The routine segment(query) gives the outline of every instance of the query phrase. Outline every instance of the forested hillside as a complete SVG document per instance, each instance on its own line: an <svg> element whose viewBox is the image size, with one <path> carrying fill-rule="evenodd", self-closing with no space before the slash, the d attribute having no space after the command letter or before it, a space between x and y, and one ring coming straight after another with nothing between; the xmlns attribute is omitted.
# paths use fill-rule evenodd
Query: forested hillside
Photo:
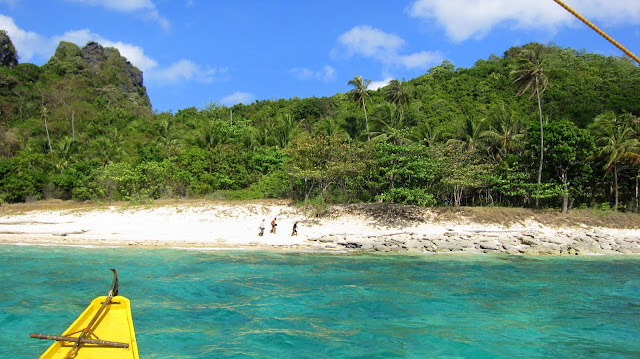
<svg viewBox="0 0 640 359"><path fill-rule="evenodd" d="M248 198L287 198L319 204L380 201L427 206L500 206L549 207L563 209L588 206L638 212L640 164L640 68L626 58L604 56L552 45L531 44L507 49L501 57L493 55L469 68L457 68L447 60L416 79L395 79L387 86L373 91L367 88L370 81L354 75L343 92L330 97L263 100L229 107L212 104L203 109L188 108L172 113L153 113L142 80L142 73L120 56L117 50L90 43L83 48L63 41L46 65L19 64L13 46L5 33L0 33L0 203L50 198L81 200L145 200L169 197Z"/></svg>

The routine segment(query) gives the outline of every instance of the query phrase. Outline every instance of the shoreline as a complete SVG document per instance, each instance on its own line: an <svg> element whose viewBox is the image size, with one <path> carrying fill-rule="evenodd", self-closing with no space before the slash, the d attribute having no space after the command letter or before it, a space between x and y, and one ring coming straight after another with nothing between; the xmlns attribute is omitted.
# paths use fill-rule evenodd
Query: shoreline
<svg viewBox="0 0 640 359"><path fill-rule="evenodd" d="M17 210L7 210L11 205L0 211L0 244L19 245L159 248L193 250L230 250L287 251L329 253L381 253L466 254L503 253L513 255L617 255L640 254L640 229L621 229L602 227L593 227L583 223L558 227L544 224L534 218L507 224L473 222L464 217L442 218L433 209L375 204L343 205L330 206L324 216L316 218L288 201L265 201L235 202L213 201L179 201L151 205L125 206L118 205L65 207L56 202L50 206L44 204ZM266 228L273 218L278 218L277 234L271 234L267 228L263 237L258 237L259 223L265 218ZM290 236L294 222L298 222L298 236Z"/></svg>

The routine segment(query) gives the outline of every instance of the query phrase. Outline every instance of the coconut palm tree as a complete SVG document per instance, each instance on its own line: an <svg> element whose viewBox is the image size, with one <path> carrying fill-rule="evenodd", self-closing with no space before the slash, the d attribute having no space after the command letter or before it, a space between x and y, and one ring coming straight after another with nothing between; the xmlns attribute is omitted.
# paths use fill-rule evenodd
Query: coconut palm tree
<svg viewBox="0 0 640 359"><path fill-rule="evenodd" d="M366 131L362 123L361 118L353 115L350 115L344 118L344 120L339 123L340 127L346 132L351 140L358 140L363 137L363 133Z"/></svg>
<svg viewBox="0 0 640 359"><path fill-rule="evenodd" d="M358 107L362 107L364 111L365 119L366 132L369 133L369 126L367 114L365 100L370 97L367 89L371 82L372 81L368 79L364 81L361 76L356 76L347 83L355 88L348 92L350 96L355 103ZM368 138L370 141L370 136L368 133Z"/></svg>
<svg viewBox="0 0 640 359"><path fill-rule="evenodd" d="M300 122L296 121L293 116L289 112L284 114L280 114L276 119L277 124L275 130L275 135L280 147L283 148L287 147L292 140L298 136L299 136L302 131L300 126Z"/></svg>
<svg viewBox="0 0 640 359"><path fill-rule="evenodd" d="M263 122L251 128L251 142L259 145L260 146L266 146L268 147L273 146L277 146L279 143L278 138L274 134L273 128L274 124L270 121L266 122Z"/></svg>
<svg viewBox="0 0 640 359"><path fill-rule="evenodd" d="M406 82L393 79L388 84L383 90L384 98L389 102L394 104L399 110L402 114L404 105L409 103L410 94L410 90Z"/></svg>
<svg viewBox="0 0 640 359"><path fill-rule="evenodd" d="M544 46L540 44L532 44L522 49L517 59L515 68L510 72L510 76L514 79L513 82L518 86L517 97L529 92L529 100L535 96L537 97L540 125L540 159L538 175L538 184L541 184L542 173L544 158L544 137L542 108L541 95L546 89L548 82L543 65L543 54L545 50Z"/></svg>
<svg viewBox="0 0 640 359"><path fill-rule="evenodd" d="M513 110L508 110L503 102L494 106L490 114L489 124L489 129L483 132L482 136L486 139L494 158L500 162L508 155L517 151L520 142L524 136L523 130L523 125L521 121L515 118L515 114Z"/></svg>
<svg viewBox="0 0 640 359"><path fill-rule="evenodd" d="M618 179L618 167L622 161L628 161L632 163L640 163L640 143L633 129L632 116L629 114L618 116L613 111L608 111L596 117L595 121L590 127L599 148L597 155L605 159L605 164L604 168L607 174L613 170L614 181L615 201L614 208L617 212L619 202ZM595 155L589 158L594 159Z"/></svg>
<svg viewBox="0 0 640 359"><path fill-rule="evenodd" d="M158 121L154 124L154 128L155 142L166 150L169 148L177 146L179 134L175 128L175 119L169 114L162 114L158 116Z"/></svg>
<svg viewBox="0 0 640 359"><path fill-rule="evenodd" d="M440 130L432 125L430 122L422 122L415 127L410 135L410 139L415 142L420 143L426 146L430 146L437 142L441 141L442 134Z"/></svg>
<svg viewBox="0 0 640 359"><path fill-rule="evenodd" d="M54 164L57 170L61 172L68 167L72 156L76 148L74 140L70 136L65 136L61 141L57 143L53 152L55 156L54 159Z"/></svg>
<svg viewBox="0 0 640 359"><path fill-rule="evenodd" d="M478 120L472 116L466 116L458 129L457 134L449 136L453 137L446 141L448 145L454 146L462 150L470 151L474 151L482 149L485 147L484 141L485 123L485 118Z"/></svg>
<svg viewBox="0 0 640 359"><path fill-rule="evenodd" d="M373 117L373 126L374 130L370 133L376 136L374 139L380 139L398 144L405 142L405 131L403 129L403 117L396 105L388 103L383 103L377 109L378 117Z"/></svg>
<svg viewBox="0 0 640 359"><path fill-rule="evenodd" d="M336 135L344 137L349 137L347 133L343 127L345 123L342 121L337 120L334 118L329 116L324 118L323 118L316 123L313 128L316 135L331 136Z"/></svg>
<svg viewBox="0 0 640 359"><path fill-rule="evenodd" d="M96 158L102 162L105 167L112 162L116 162L125 157L127 153L126 144L122 136L117 129L114 129L113 133L99 137L90 143L89 147L92 158Z"/></svg>
<svg viewBox="0 0 640 359"><path fill-rule="evenodd" d="M202 127L198 128L196 132L195 143L198 146L203 149L210 150L219 145L222 144L228 143L230 140L224 130L223 126L226 125L226 122L219 120L209 120L202 125Z"/></svg>

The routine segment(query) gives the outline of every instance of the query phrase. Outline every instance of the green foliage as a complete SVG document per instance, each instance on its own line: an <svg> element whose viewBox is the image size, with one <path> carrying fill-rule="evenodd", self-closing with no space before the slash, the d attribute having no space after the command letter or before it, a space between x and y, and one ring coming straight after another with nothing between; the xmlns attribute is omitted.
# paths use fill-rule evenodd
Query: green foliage
<svg viewBox="0 0 640 359"><path fill-rule="evenodd" d="M376 195L376 200L384 202L396 203L408 205L427 206L435 206L437 202L432 194L426 192L425 188L413 188L397 187L392 189L377 196Z"/></svg>
<svg viewBox="0 0 640 359"><path fill-rule="evenodd" d="M306 200L302 203L302 207L303 211L307 217L320 217L325 215L328 211L328 204L326 200L323 196L317 196Z"/></svg>
<svg viewBox="0 0 640 359"><path fill-rule="evenodd" d="M261 177L260 180L254 183L250 187L251 190L256 192L261 193L261 198L286 198L292 196L292 185L291 180L284 171L273 171Z"/></svg>
<svg viewBox="0 0 640 359"><path fill-rule="evenodd" d="M529 44L508 49L501 58L495 55L477 61L471 68L457 68L448 60L412 80L393 80L382 89L368 90L369 81L357 75L345 85L347 91L330 97L263 100L229 107L215 104L152 115L139 70L126 63L116 50L91 43L82 49L70 43L61 43L53 57L43 66L28 64L0 68L0 202L16 202L47 197L80 200L126 200L140 202L158 198L191 196L226 199L289 198L304 201L319 214L331 203L382 201L424 206L443 205L485 205L530 206L537 200L547 208L606 204L613 208L636 209L635 182L640 172L639 136L640 120L640 69L626 58L597 55L551 45ZM546 89L540 100L546 116L542 116L537 101L528 101ZM539 184L537 178L541 154L545 157Z"/></svg>
<svg viewBox="0 0 640 359"><path fill-rule="evenodd" d="M52 183L59 187L64 193L64 199L72 199L80 201L105 198L105 194L98 186L96 181L97 175L102 168L102 165L99 161L93 160L83 161L75 163L64 169L57 175L52 178Z"/></svg>
<svg viewBox="0 0 640 359"><path fill-rule="evenodd" d="M4 202L23 202L29 200L33 200L42 199L42 189L46 183L47 177L45 172L36 166L31 166L22 168L19 160L0 160L0 199Z"/></svg>
<svg viewBox="0 0 640 359"><path fill-rule="evenodd" d="M285 165L285 169L295 184L294 192L297 197L302 197L307 200L316 194L324 197L331 186L338 186L345 183L346 178L355 176L364 169L361 159L362 148L346 141L339 136L317 136L312 138L302 137L294 141L287 151L289 156Z"/></svg>

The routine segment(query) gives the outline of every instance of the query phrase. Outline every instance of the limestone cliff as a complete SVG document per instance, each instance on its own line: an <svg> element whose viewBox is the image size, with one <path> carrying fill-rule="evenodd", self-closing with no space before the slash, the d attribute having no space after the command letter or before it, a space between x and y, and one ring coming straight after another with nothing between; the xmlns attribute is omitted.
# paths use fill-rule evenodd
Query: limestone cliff
<svg viewBox="0 0 640 359"><path fill-rule="evenodd" d="M7 34L5 30L0 30L0 66L15 67L18 63L18 57L17 52L12 42Z"/></svg>
<svg viewBox="0 0 640 359"><path fill-rule="evenodd" d="M96 42L89 42L82 49L72 43L61 41L55 53L45 66L60 76L72 74L81 74L87 76L97 88L113 91L114 87L122 91L126 94L133 95L150 107L150 103L146 89L143 84L143 75L141 71L119 53L116 48L104 47Z"/></svg>

